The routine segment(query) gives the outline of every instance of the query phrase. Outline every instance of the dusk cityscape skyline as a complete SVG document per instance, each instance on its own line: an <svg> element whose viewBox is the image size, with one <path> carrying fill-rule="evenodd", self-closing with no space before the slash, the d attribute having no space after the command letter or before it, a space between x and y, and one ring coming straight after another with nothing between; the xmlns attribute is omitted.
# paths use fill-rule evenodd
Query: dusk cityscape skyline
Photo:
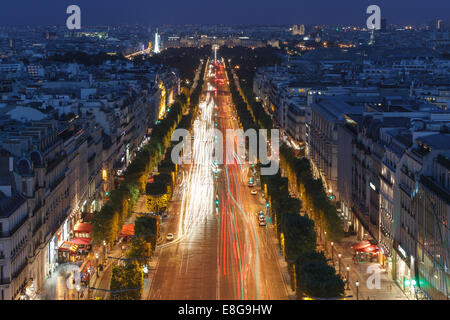
<svg viewBox="0 0 450 320"><path fill-rule="evenodd" d="M363 306L362 300L430 301L450 299L450 8L449 0L409 1L324 0L308 1L183 1L105 0L53 1L4 0L0 5L0 300L47 300L141 300L146 310L163 310L169 318L195 316L213 319L237 315L278 317L291 308L296 312L311 299L325 305L330 300L349 300L352 306Z"/></svg>

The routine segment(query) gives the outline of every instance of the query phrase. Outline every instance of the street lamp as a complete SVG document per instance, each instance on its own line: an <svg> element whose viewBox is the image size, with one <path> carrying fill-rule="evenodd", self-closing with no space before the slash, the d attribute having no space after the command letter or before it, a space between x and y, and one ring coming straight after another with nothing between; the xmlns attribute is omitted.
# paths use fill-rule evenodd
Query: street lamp
<svg viewBox="0 0 450 320"><path fill-rule="evenodd" d="M331 242L331 252L333 265L334 267L334 242Z"/></svg>
<svg viewBox="0 0 450 320"><path fill-rule="evenodd" d="M324 232L324 239L325 253L327 250L327 245L326 240L327 242L326 236L327 232L325 230Z"/></svg>
<svg viewBox="0 0 450 320"><path fill-rule="evenodd" d="M347 264L346 271L347 269L347 282L346 280L347 284L347 288L345 289L349 290L349 274L350 268Z"/></svg>
<svg viewBox="0 0 450 320"><path fill-rule="evenodd" d="M359 281L357 280L355 284L356 286L356 299L359 300Z"/></svg>
<svg viewBox="0 0 450 320"><path fill-rule="evenodd" d="M98 261L99 257L98 253L95 254L96 260L96 264L97 274L97 278L99 275L99 268Z"/></svg>
<svg viewBox="0 0 450 320"><path fill-rule="evenodd" d="M341 260L342 254L340 253L338 254L339 268L339 274L341 277Z"/></svg>
<svg viewBox="0 0 450 320"><path fill-rule="evenodd" d="M76 289L78 293L78 300L80 300L80 290L81 288L79 284L77 284L76 287Z"/></svg>

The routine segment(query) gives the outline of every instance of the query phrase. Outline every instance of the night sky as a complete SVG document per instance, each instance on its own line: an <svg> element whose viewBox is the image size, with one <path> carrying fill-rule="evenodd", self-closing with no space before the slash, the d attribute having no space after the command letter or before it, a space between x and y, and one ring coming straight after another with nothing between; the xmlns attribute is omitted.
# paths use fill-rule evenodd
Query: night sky
<svg viewBox="0 0 450 320"><path fill-rule="evenodd" d="M0 0L0 25L64 25L67 17L66 11L67 5L76 4L81 7L82 17L82 25L146 24L152 25L171 24L267 24L271 25L288 24L356 24L365 25L366 16L365 11L368 5L377 3L381 8L381 15L387 19L389 23L403 24L412 23L427 23L433 19L440 18L445 20L450 18L450 0L383 0L379 1L355 0L229 0L222 1L211 0L67 0Z"/></svg>

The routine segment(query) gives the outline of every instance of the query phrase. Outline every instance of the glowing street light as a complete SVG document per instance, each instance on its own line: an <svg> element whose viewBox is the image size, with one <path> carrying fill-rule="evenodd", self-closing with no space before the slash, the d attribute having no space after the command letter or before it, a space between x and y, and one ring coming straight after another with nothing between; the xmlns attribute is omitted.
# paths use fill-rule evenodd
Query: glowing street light
<svg viewBox="0 0 450 320"><path fill-rule="evenodd" d="M339 268L339 274L341 277L341 260L342 254L340 253L338 254Z"/></svg>
<svg viewBox="0 0 450 320"><path fill-rule="evenodd" d="M347 264L346 271L347 269L347 279L346 283L347 281L347 286L346 286L347 288L345 289L349 290L349 274L350 268Z"/></svg>
<svg viewBox="0 0 450 320"><path fill-rule="evenodd" d="M359 281L357 280L355 284L356 286L356 292L357 300L359 300Z"/></svg>

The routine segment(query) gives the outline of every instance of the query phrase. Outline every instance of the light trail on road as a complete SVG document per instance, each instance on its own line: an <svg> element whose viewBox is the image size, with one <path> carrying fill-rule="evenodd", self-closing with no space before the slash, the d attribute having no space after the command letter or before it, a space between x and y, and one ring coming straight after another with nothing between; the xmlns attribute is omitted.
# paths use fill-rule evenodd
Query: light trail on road
<svg viewBox="0 0 450 320"><path fill-rule="evenodd" d="M226 139L216 139L214 129L219 129L224 135L227 129L239 129L238 121L233 116L231 97L226 84L219 81L224 76L220 69L224 66L208 63L202 99L198 109L198 115L193 124L194 139L189 141L192 145L191 163L182 165L177 187L177 201L172 203L169 212L175 213L169 221L165 232L174 232L177 239L157 247L163 249L149 298L156 299L234 299L238 300L257 299L287 299L288 293L279 264L280 255L274 245L274 239L268 227L259 226L256 213L264 207L264 203L260 197L250 193L251 189L247 188L248 176L251 169L249 162L237 153L238 140L234 137L234 143L227 147ZM214 162L214 148L219 143L223 146L222 160L231 159L230 163ZM215 170L221 171L215 178Z"/></svg>
<svg viewBox="0 0 450 320"><path fill-rule="evenodd" d="M214 209L214 179L211 167L213 160L214 136L214 128L213 113L215 106L214 100L210 93L214 88L208 82L208 90L205 100L200 102L198 109L200 113L195 120L193 126L194 141L191 150L192 153L190 166L187 172L183 172L183 176L181 184L181 200L180 215L177 238L171 242L160 246L163 248L170 246L188 237L195 231L198 226L203 224L208 216L212 216Z"/></svg>

